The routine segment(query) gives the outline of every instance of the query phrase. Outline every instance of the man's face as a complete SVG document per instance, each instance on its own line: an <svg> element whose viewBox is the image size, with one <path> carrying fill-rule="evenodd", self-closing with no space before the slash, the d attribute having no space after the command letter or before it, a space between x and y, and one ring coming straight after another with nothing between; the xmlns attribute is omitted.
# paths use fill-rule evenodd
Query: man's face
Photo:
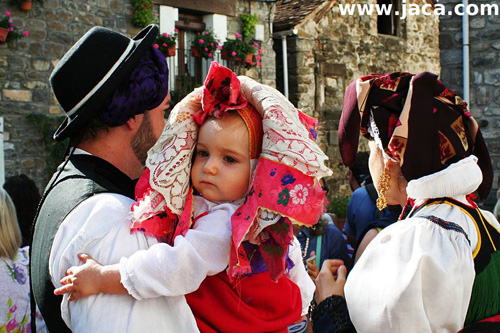
<svg viewBox="0 0 500 333"><path fill-rule="evenodd" d="M136 134L132 139L131 144L134 152L141 164L145 165L148 150L154 145L161 135L162 132L165 125L165 115L170 106L171 97L169 92L163 102L157 107L151 110L145 111L142 122Z"/></svg>

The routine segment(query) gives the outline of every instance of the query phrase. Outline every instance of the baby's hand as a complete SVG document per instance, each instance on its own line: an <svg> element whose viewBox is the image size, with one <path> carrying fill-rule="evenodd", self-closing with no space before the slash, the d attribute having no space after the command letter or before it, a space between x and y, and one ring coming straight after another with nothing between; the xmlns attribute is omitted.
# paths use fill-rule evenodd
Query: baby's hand
<svg viewBox="0 0 500 333"><path fill-rule="evenodd" d="M60 295L70 293L68 300L73 301L85 297L100 293L101 289L102 279L104 278L102 270L103 266L92 258L89 254L79 254L78 257L82 260L84 264L79 266L73 266L66 271L66 276L59 281L64 285L54 290L54 295Z"/></svg>

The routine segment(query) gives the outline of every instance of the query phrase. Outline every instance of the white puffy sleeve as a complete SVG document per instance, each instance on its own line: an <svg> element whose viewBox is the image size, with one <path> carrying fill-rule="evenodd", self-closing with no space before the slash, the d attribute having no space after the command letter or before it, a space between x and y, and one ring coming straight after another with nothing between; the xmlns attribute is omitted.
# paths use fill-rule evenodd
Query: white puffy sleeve
<svg viewBox="0 0 500 333"><path fill-rule="evenodd" d="M314 283L308 274L306 269L303 263L300 244L295 235L293 241L289 248L289 255L290 259L294 262L295 266L289 271L288 276L290 280L297 284L300 289L302 301L302 311L301 315L307 315L309 307L314 295L315 289L315 285Z"/></svg>
<svg viewBox="0 0 500 333"><path fill-rule="evenodd" d="M368 246L348 277L345 289L345 295L352 322L359 332L432 332L440 331L455 332L462 328L467 311L475 274L471 247L468 240L464 234L453 229L450 225L434 223L427 219L416 217L400 221L384 229Z"/></svg>
<svg viewBox="0 0 500 333"><path fill-rule="evenodd" d="M230 204L221 204L216 206L206 215L198 219L192 229L188 230L185 236L179 236L175 238L173 246L162 243L157 244L144 251L139 251L128 258L121 258L120 265L121 282L131 295L138 300L162 296L174 296L183 295L195 291L207 276L216 274L226 269L229 261L231 230L230 218L237 206Z"/></svg>

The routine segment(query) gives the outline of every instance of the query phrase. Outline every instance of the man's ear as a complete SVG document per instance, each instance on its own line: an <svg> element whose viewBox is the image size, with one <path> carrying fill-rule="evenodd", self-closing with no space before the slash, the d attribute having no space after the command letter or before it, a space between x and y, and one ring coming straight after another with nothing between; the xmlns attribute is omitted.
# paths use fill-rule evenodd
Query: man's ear
<svg viewBox="0 0 500 333"><path fill-rule="evenodd" d="M128 120L125 124L129 130L134 131L136 131L140 126L142 122L144 115L145 114L137 114L128 119Z"/></svg>

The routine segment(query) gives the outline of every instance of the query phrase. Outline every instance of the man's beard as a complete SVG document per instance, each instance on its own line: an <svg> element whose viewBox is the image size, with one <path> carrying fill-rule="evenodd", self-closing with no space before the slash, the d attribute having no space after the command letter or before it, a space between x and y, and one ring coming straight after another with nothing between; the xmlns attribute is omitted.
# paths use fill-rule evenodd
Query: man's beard
<svg viewBox="0 0 500 333"><path fill-rule="evenodd" d="M154 136L148 111L147 110L144 114L143 120L136 134L132 139L131 143L134 153L143 166L147 158L147 153L150 148L155 144L156 140Z"/></svg>

